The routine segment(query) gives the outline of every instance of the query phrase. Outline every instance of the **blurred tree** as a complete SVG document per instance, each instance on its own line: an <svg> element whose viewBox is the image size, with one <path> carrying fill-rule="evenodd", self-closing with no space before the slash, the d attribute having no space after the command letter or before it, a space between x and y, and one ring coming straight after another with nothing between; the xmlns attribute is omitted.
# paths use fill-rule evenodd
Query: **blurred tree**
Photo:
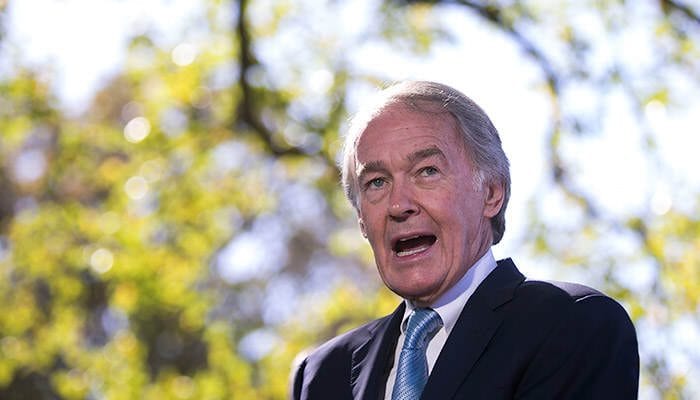
<svg viewBox="0 0 700 400"><path fill-rule="evenodd" d="M678 1L645 2L642 14L625 1L561 2L554 6L535 1L386 1L367 8L363 25L345 14L349 6L336 1L206 1L177 43L164 43L147 30L132 37L124 69L98 92L88 110L78 118L63 111L46 75L14 61L12 73L0 79L0 362L0 399L286 398L291 363L297 354L339 333L393 309L398 301L377 282L370 253L355 227L354 215L339 189L335 162L345 121L353 99L392 77L366 73L353 62L353 50L370 42L395 49L408 58L428 55L435 43L456 40L442 22L446 13L461 13L514 42L541 73L539 89L550 99L551 124L548 128L549 184L543 197L532 198L530 237L522 242L538 260L600 276L603 287L624 302L639 326L641 339L670 338L677 323L697 325L700 287L698 188L684 182L658 150L659 134L652 121L655 110L683 109L685 93L698 87L698 17L693 8ZM572 150L601 131L612 95L621 94L635 115L645 157L658 170L653 177L684 188L682 199L665 208L652 198L646 212L621 212L605 208L605 202L577 173L592 157ZM643 357L645 393L660 398L686 398L692 395L685 377L661 349L651 349ZM652 60L626 60L623 53L601 58L601 48L624 40L641 23L651 33ZM654 283L647 288L630 287L623 273L638 274L650 265ZM595 99L588 109L577 108L575 99L583 90ZM551 204L575 216L565 223L551 215ZM577 19L582 13L597 21L594 29ZM631 246L613 246L623 240Z"/></svg>

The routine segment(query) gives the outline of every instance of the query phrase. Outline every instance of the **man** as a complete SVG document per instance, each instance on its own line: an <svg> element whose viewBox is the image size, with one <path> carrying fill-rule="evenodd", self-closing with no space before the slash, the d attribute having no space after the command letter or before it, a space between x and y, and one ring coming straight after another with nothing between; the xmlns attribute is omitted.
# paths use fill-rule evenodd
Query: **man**
<svg viewBox="0 0 700 400"><path fill-rule="evenodd" d="M505 212L510 190L509 166L496 130L485 113L465 95L448 86L430 82L404 82L385 90L379 103L355 117L345 141L342 180L348 197L357 211L361 231L371 245L380 276L387 287L405 299L393 313L340 336L319 347L303 361L296 372L292 390L294 399L633 399L637 397L639 366L635 329L623 308L617 302L594 290L581 285L526 280L509 258L496 262L490 248L501 240L505 227Z"/></svg>

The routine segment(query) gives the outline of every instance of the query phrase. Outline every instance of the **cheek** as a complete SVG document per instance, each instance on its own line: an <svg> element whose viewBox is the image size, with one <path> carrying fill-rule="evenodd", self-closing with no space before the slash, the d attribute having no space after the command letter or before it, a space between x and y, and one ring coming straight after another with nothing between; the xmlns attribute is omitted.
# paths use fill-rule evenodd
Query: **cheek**
<svg viewBox="0 0 700 400"><path fill-rule="evenodd" d="M383 229L380 223L376 222L379 220L372 213L365 210L359 214L363 216L359 220L360 229L364 237L369 240L373 248L375 247L375 243L379 243Z"/></svg>
<svg viewBox="0 0 700 400"><path fill-rule="evenodd" d="M462 252L474 234L475 226L475 222L479 220L479 216L475 214L475 210L471 210L467 208L459 207L455 207L451 213L444 215L443 233L447 249L452 254L458 254Z"/></svg>

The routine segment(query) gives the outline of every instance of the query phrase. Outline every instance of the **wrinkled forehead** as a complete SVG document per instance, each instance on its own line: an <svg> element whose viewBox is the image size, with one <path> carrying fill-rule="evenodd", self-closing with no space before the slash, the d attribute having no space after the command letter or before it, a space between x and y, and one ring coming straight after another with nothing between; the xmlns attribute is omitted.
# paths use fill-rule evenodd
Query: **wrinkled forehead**
<svg viewBox="0 0 700 400"><path fill-rule="evenodd" d="M437 126L441 125L446 128L442 130L446 136L444 139L451 140L461 143L459 131L456 121L450 112L434 105L424 104L417 106L413 104L395 103L387 106L378 111L358 125L353 139L352 150L354 161L357 162L358 152L363 145L363 139L369 135L374 136L373 142L377 141L377 135L387 136L384 141L391 141L390 136L401 135L406 121L410 118L412 126L420 128L423 124L427 132L435 132ZM389 147L384 151L391 152L393 148Z"/></svg>
<svg viewBox="0 0 700 400"><path fill-rule="evenodd" d="M358 146L361 138L371 125L380 119L384 120L386 117L398 115L418 115L426 118L443 118L453 126L455 132L458 132L456 121L450 112L439 105L425 101L410 101L406 99L390 99L380 105L375 107L356 117L351 123L350 136L352 153L356 156Z"/></svg>

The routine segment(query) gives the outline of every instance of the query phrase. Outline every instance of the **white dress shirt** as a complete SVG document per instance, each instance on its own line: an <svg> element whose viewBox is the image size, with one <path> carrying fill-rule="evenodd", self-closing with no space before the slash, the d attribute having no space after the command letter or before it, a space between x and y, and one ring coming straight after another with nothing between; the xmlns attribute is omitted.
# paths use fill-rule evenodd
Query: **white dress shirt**
<svg viewBox="0 0 700 400"><path fill-rule="evenodd" d="M428 367L428 375L432 372L433 367L465 304L480 284L496 267L496 261L490 248L464 275L457 283L434 302L431 306L441 317L443 325L429 343L426 352ZM405 300L406 305L401 326L401 332L395 350L394 362L387 381L385 393L385 399L390 400L392 395L394 383L396 378L398 361L405 337L405 331L408 317L415 307L410 301Z"/></svg>

